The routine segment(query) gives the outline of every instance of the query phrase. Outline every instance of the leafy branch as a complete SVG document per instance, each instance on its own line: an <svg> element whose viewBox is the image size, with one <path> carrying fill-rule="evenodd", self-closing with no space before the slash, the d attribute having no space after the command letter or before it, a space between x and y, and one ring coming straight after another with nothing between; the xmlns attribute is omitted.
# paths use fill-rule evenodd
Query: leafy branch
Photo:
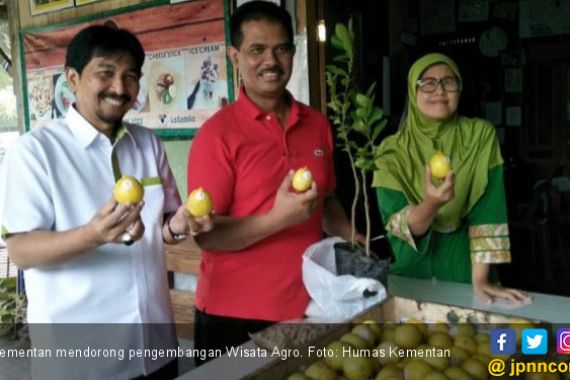
<svg viewBox="0 0 570 380"><path fill-rule="evenodd" d="M370 256L370 245L371 225L368 194L364 187L367 183L367 173L375 170L374 157L374 148L387 122L382 109L374 104L375 99L374 92L376 81L371 85L366 92L362 92L356 82L354 67L355 56L353 23L351 18L346 25L340 23L336 24L334 34L331 38L331 45L337 52L333 58L334 63L326 66L325 76L330 99L326 106L330 109L331 120L336 129L338 145L348 156L355 186L355 191L351 207L351 245L356 246L356 211L359 199L363 196L366 222L366 240L365 249L366 255Z"/></svg>

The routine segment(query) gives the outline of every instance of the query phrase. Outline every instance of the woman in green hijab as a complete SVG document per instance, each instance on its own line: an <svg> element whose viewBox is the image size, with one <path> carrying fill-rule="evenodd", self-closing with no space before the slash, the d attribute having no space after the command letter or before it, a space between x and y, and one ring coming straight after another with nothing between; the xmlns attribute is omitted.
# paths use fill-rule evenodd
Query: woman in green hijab
<svg viewBox="0 0 570 380"><path fill-rule="evenodd" d="M408 74L408 97L407 114L399 132L385 139L376 151L377 170L374 174L373 186L377 188L378 203L396 260L390 269L393 274L422 278L434 278L449 281L472 283L476 294L490 303L497 296L521 302L528 297L524 292L495 285L489 281L489 264L510 262L510 249L503 179L503 163L494 126L482 119L470 119L457 115L457 109L461 87L461 77L456 64L447 56L440 54L428 54L414 63ZM450 159L452 170L442 179L434 178L428 163L436 152L441 152Z"/></svg>

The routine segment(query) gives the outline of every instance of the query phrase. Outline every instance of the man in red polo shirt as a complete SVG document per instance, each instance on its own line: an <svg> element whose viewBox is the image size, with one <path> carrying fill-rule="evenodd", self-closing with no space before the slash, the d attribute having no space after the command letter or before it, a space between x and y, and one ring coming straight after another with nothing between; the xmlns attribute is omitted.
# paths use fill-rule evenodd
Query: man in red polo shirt
<svg viewBox="0 0 570 380"><path fill-rule="evenodd" d="M282 8L267 1L251 1L237 8L231 18L231 43L228 53L234 65L238 67L242 82L238 100L222 109L203 125L192 145L188 163L188 191L201 186L211 194L217 215L215 229L196 237L196 241L203 250L196 299L195 349L212 349L238 345L249 339L249 334L261 330L273 322L303 317L309 298L302 281L302 255L307 247L323 238L323 231L349 239L351 227L342 207L333 194L335 183L333 160L333 141L328 120L320 113L296 101L285 88L291 76L294 52L291 16ZM293 192L290 187L294 170L305 166L313 173L314 185L302 194Z"/></svg>

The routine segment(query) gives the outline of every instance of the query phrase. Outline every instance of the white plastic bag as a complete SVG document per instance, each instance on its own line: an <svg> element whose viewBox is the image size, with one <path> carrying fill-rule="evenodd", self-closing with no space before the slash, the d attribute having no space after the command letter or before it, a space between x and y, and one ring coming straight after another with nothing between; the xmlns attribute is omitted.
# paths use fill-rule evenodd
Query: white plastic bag
<svg viewBox="0 0 570 380"><path fill-rule="evenodd" d="M386 289L379 281L368 278L358 278L351 275L336 275L334 244L345 241L338 237L331 237L320 241L308 247L303 256L302 272L305 286L311 298L310 302L305 313L307 317L337 322L349 319L356 314L386 298ZM365 290L375 295L364 297Z"/></svg>

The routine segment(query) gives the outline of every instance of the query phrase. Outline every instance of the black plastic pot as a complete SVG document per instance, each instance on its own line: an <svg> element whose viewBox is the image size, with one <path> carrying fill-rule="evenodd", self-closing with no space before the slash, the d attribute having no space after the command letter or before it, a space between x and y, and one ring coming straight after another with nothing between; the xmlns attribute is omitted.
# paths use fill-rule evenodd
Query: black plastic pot
<svg viewBox="0 0 570 380"><path fill-rule="evenodd" d="M350 242L343 242L334 244L336 266L338 275L343 275L347 274L362 278L371 278L379 281L387 288L387 283L390 259L381 259L372 251L369 258L360 246L353 247Z"/></svg>

